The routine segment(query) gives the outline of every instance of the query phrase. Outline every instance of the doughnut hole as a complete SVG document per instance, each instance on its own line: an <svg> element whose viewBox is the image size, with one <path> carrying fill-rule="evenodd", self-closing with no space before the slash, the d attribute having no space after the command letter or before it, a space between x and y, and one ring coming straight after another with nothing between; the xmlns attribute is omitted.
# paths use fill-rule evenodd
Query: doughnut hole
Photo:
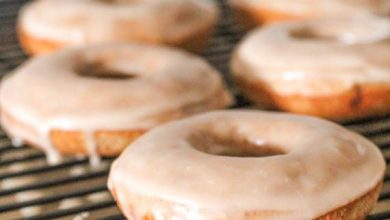
<svg viewBox="0 0 390 220"><path fill-rule="evenodd" d="M319 26L311 23L301 26L296 26L290 29L288 33L290 37L296 40L307 40L328 41L341 42L339 43L350 44L365 43L379 40L383 40L385 30L381 30L377 24L367 22L365 26L360 23L365 21L364 20L360 21L343 20L339 21L330 19L331 20L324 20L323 25Z"/></svg>
<svg viewBox="0 0 390 220"><path fill-rule="evenodd" d="M297 28L290 31L289 35L295 39L302 40L311 40L309 39L316 40L320 40L337 41L340 39L339 38L335 33L327 32L323 32L319 30L313 28L307 27L303 27L301 28Z"/></svg>
<svg viewBox="0 0 390 220"><path fill-rule="evenodd" d="M211 132L201 131L190 135L188 139L189 143L197 150L205 153L219 156L238 157L267 157L281 155L289 153L280 147L275 145L269 144L256 143L247 139L236 134L232 134L222 135Z"/></svg>
<svg viewBox="0 0 390 220"><path fill-rule="evenodd" d="M79 76L93 78L99 79L120 80L124 80L133 79L139 76L136 75L138 74L132 73L126 73L122 71L115 69L109 67L102 62L97 61L95 62L88 62L77 66L75 71Z"/></svg>

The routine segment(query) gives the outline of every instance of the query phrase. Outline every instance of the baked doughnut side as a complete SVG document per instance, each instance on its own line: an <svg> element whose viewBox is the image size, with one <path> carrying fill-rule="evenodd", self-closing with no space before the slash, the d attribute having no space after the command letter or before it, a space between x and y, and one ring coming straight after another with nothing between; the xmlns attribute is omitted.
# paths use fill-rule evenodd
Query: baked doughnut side
<svg viewBox="0 0 390 220"><path fill-rule="evenodd" d="M174 207L180 205L161 199L148 197L139 195L126 191L121 187L119 191L114 182L110 182L110 191L122 212L128 217L138 220L157 220L154 214L161 210L165 210L164 214L165 220L175 216L183 213L175 213ZM353 201L314 219L315 220L363 220L366 215L372 210L379 196L382 187L382 183L378 183L374 188L365 194L357 198ZM240 219L247 220L258 220L274 216L281 213L278 211L269 210L265 211L248 211L241 213L239 213ZM135 207L159 207L155 210L139 210ZM184 207L183 210L190 210L190 207ZM225 218L229 220L229 216ZM126 198L123 200L120 198ZM223 217L221 220L225 220Z"/></svg>
<svg viewBox="0 0 390 220"><path fill-rule="evenodd" d="M141 135L147 131L140 129L141 130L123 131L102 131L104 130L94 132L94 138L96 143L97 151L98 155L107 156L114 156L118 155L132 142ZM50 136L52 143L61 154L66 155L72 155L77 154L88 155L88 149L85 143L85 138L83 132L74 131L70 131L54 130L50 132Z"/></svg>
<svg viewBox="0 0 390 220"><path fill-rule="evenodd" d="M285 95L279 94L272 90L264 81L258 80L256 81L248 80L243 77L235 76L235 84L244 95L257 104L266 108L277 108L285 111L303 114L308 114L335 120L359 118L370 116L386 114L390 112L390 85L380 84L376 85L364 84L356 85L350 89L342 93L328 96L315 96L293 95Z"/></svg>
<svg viewBox="0 0 390 220"><path fill-rule="evenodd" d="M315 219L316 220L363 220L369 213L373 208L379 196L382 187L382 183L379 183L379 184L366 194L348 204L326 214L320 217Z"/></svg>
<svg viewBox="0 0 390 220"><path fill-rule="evenodd" d="M40 55L55 51L68 46L70 46L65 43L62 43L57 41L53 41L46 39L40 39L32 36L27 33L20 27L19 27L17 32L19 42L24 51L29 55Z"/></svg>

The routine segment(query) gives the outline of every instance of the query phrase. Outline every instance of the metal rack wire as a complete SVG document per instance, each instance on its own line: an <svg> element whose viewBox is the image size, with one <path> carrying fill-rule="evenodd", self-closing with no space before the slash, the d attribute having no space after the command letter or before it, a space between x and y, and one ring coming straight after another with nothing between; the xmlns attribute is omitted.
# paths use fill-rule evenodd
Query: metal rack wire
<svg viewBox="0 0 390 220"><path fill-rule="evenodd" d="M65 158L64 162L53 166L48 166L43 153L26 146L15 148L5 134L0 130L0 219L78 219L124 219L106 188L106 180L109 166L112 161L112 158L105 158L99 167L90 167L87 158ZM27 0L0 0L0 76L4 75L24 61L27 57L20 49L17 42L15 31L15 22L19 7ZM239 26L235 25L228 9L224 1L218 1L221 8L223 19L218 26L216 34L204 56L227 77L230 54L236 43L240 40L244 33ZM343 125L368 137L380 147L386 159L388 165L390 161L390 116L385 117L378 117L348 122ZM390 219L390 171L387 170L384 185L379 202L368 219ZM238 107L245 106L246 102L240 99Z"/></svg>

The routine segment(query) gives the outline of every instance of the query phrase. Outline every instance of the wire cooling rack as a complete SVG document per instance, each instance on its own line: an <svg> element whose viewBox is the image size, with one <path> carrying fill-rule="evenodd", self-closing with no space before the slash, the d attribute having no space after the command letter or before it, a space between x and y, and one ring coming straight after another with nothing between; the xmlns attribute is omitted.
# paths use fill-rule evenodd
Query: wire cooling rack
<svg viewBox="0 0 390 220"><path fill-rule="evenodd" d="M90 167L87 158L66 158L60 165L48 166L43 153L27 146L17 148L13 147L11 142L5 134L0 129L0 219L74 219L78 220L85 219L124 219L108 191L106 185L108 170L113 158L105 158L99 167ZM0 0L0 75L2 76L22 63L28 57L20 50L15 33L15 22L19 8L27 0ZM228 81L228 65L232 49L245 33L239 26L234 24L231 14L225 2L221 0L217 2L221 8L223 18L219 23L216 33L204 55L216 68L222 72ZM390 116L385 117L378 117L348 122L343 125L366 136L380 147L386 159L386 163L389 164L390 158ZM385 183L378 203L372 212L368 219L390 219L390 173L387 169ZM245 101L239 99L238 108L246 105Z"/></svg>

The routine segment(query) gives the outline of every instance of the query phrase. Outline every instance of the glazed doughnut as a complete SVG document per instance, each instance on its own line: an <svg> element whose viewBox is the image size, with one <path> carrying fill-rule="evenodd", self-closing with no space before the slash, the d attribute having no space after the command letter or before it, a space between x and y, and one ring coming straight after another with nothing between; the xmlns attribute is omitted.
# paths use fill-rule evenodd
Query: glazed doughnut
<svg viewBox="0 0 390 220"><path fill-rule="evenodd" d="M168 48L133 44L123 45L118 44L70 49L31 59L5 78L0 88L1 124L10 137L19 142L29 143L40 148L48 154L50 160L56 160L60 154L90 154L94 159L98 155L110 156L118 154L134 139L158 124L212 109L224 108L231 104L232 100L219 74L202 59L182 51Z"/></svg>
<svg viewBox="0 0 390 220"><path fill-rule="evenodd" d="M288 220L305 219L328 220L352 220L362 219L371 209L377 200L385 171L385 162L378 148L366 139L333 123L312 117L270 112L248 111L216 111L165 124L154 129L132 143L113 164L109 175L108 186L124 214L129 219L168 220L173 219L190 220L194 219L211 220L274 220L279 219Z"/></svg>
<svg viewBox="0 0 390 220"><path fill-rule="evenodd" d="M181 47L194 51L200 51L205 45L217 21L218 15L218 8L212 0L155 0L151 1L131 0L37 0L28 4L21 10L18 23L18 29L20 41L26 52L33 55L45 53L66 47L78 45L87 45L105 43L130 42L143 42L155 44L166 44Z"/></svg>
<svg viewBox="0 0 390 220"><path fill-rule="evenodd" d="M354 16L371 15L375 14L385 16L390 16L390 1L386 0L319 0L315 1L307 0L296 0L292 1L286 0L228 0L239 22L246 27L252 27L257 25L274 23L283 21L302 20L325 17L338 17L342 16L349 17Z"/></svg>
<svg viewBox="0 0 390 220"><path fill-rule="evenodd" d="M364 117L373 115L390 113L390 20L373 17L365 17L363 18L333 19L324 19L302 22L294 22L274 24L254 31L245 39L235 51L231 66L235 83L242 92L254 102L265 107L274 108L297 113L309 114L337 120Z"/></svg>

